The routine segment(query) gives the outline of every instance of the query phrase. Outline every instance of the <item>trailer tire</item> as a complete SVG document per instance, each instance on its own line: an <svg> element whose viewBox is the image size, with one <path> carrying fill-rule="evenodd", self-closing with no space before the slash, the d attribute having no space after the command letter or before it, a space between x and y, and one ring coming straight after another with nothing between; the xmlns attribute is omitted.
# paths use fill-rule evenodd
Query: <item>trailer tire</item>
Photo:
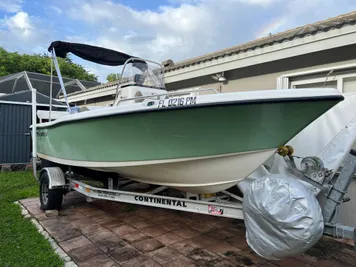
<svg viewBox="0 0 356 267"><path fill-rule="evenodd" d="M46 210L51 210L55 209L59 210L62 204L63 196L63 190L59 189L49 189L49 177L47 173L48 172L43 172L40 177L40 197L41 209Z"/></svg>

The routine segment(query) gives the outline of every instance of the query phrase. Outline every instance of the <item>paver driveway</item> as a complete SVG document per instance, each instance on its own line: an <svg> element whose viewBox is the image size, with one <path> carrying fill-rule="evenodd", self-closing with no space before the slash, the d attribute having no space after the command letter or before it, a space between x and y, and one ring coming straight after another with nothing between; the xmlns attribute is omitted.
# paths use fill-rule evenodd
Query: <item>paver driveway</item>
<svg viewBox="0 0 356 267"><path fill-rule="evenodd" d="M182 267L197 266L236 267L253 266L274 267L279 266L294 267L298 266L305 267L337 267L356 266L356 252L350 244L350 241L342 240L336 241L330 238L322 238L317 245L304 254L294 258L290 258L279 261L268 261L258 256L250 250L245 240L245 229L242 221L184 212L106 201L96 201L89 204L82 195L72 192L65 197L62 209L59 216L53 217L47 217L39 207L39 199L28 199L20 201L25 208L35 217L46 230L79 266L111 267L118 266L126 267L133 266L178 266Z"/></svg>

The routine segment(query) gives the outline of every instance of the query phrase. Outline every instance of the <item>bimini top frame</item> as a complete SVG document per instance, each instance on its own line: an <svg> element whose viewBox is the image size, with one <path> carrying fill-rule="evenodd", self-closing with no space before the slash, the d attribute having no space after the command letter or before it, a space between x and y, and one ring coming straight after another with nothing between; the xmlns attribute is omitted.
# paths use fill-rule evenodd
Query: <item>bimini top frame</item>
<svg viewBox="0 0 356 267"><path fill-rule="evenodd" d="M67 99L67 95L57 60L57 57L66 58L67 54L71 53L83 59L96 63L103 65L114 66L118 66L125 65L131 60L141 64L137 64L137 68L147 68L146 64L146 60L141 59L124 53L109 49L85 44L74 43L59 41L53 41L48 48L48 50L51 54L52 60L54 63L59 80L61 85L61 89L67 106L68 112L72 113L73 110L70 106ZM51 75L52 77L52 70Z"/></svg>

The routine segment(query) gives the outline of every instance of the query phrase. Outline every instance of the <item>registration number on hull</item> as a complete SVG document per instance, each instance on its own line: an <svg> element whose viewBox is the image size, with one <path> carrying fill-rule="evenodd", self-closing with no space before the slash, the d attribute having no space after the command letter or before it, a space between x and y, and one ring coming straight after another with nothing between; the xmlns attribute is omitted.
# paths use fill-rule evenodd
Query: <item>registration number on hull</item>
<svg viewBox="0 0 356 267"><path fill-rule="evenodd" d="M196 96L192 97L181 97L168 99L160 100L158 104L158 108L181 106L190 105L195 105L196 103Z"/></svg>

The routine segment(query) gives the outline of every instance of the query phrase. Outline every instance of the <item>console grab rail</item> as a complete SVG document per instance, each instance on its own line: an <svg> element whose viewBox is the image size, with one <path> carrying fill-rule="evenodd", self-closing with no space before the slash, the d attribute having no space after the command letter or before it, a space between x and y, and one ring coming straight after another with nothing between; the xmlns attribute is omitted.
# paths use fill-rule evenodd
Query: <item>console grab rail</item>
<svg viewBox="0 0 356 267"><path fill-rule="evenodd" d="M134 100L151 98L155 98L155 99L160 96L168 96L177 95L181 95L189 93L204 91L213 91L218 94L220 93L215 89L213 88L203 88L201 89L195 89L182 92L171 92L162 94L158 94L147 96L143 96L131 98L121 99L117 101L116 105L118 105L120 102Z"/></svg>

